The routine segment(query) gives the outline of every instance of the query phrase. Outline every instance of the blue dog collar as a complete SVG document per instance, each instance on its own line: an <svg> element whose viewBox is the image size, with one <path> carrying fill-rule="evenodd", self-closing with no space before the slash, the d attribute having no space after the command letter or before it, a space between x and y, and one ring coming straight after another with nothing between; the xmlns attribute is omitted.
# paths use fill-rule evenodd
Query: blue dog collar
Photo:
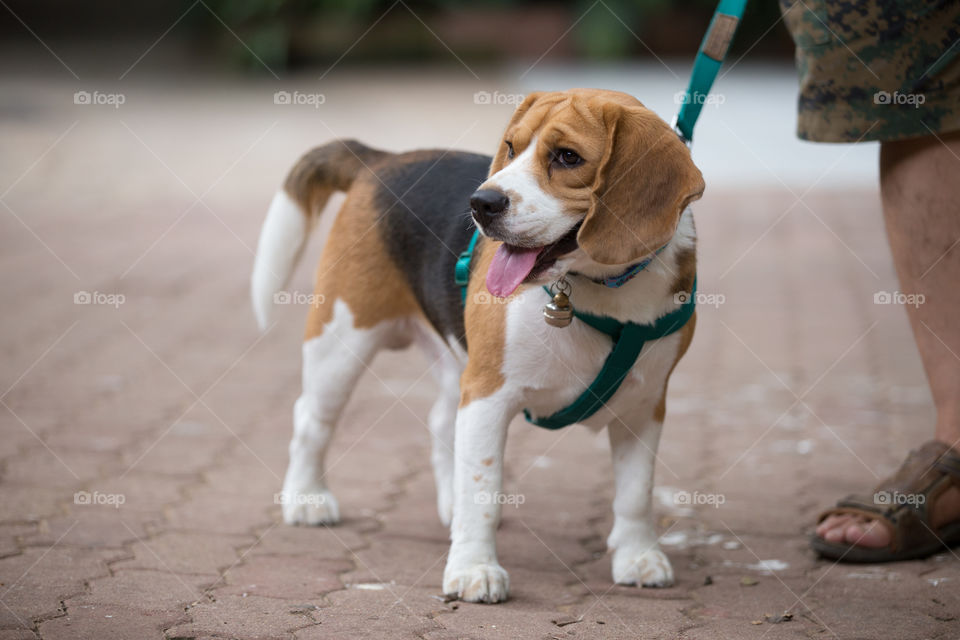
<svg viewBox="0 0 960 640"><path fill-rule="evenodd" d="M610 288L619 288L632 279L638 274L648 267L660 253L666 249L669 243L654 251L654 254L629 267L623 273L613 276L608 276L599 279L589 278L594 282Z"/></svg>

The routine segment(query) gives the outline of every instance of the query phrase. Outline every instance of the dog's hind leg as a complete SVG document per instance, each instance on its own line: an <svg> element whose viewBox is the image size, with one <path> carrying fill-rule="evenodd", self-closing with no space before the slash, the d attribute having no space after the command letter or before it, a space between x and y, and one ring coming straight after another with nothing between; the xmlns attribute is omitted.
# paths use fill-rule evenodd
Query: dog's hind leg
<svg viewBox="0 0 960 640"><path fill-rule="evenodd" d="M454 471L454 440L456 416L459 399L459 375L461 370L457 365L450 366L444 363L443 370L438 376L441 388L438 397L431 410L428 418L432 439L431 461L436 482L438 515L444 526L449 526L452 520Z"/></svg>
<svg viewBox="0 0 960 640"><path fill-rule="evenodd" d="M454 447L455 424L460 394L459 382L466 360L466 353L448 345L429 327L421 326L415 339L430 361L430 369L439 387L438 396L428 416L428 424L431 435L431 461L434 473L436 486L438 515L444 526L449 526L452 518L453 499ZM451 337L450 342L455 342L455 338Z"/></svg>
<svg viewBox="0 0 960 640"><path fill-rule="evenodd" d="M283 518L287 524L321 525L339 522L338 502L328 488L325 476L325 455L338 419L362 373L367 369L379 349L390 344L396 333L395 321L389 321L367 328L356 328L350 308L341 300L334 300L332 313L320 334L303 343L302 392L294 407L294 434L289 447L289 463L282 490Z"/></svg>

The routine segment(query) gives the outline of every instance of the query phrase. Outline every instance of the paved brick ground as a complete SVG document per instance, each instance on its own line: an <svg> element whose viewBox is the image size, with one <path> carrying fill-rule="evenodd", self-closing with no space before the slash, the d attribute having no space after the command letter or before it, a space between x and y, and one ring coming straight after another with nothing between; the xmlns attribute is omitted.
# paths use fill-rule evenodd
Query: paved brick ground
<svg viewBox="0 0 960 640"><path fill-rule="evenodd" d="M0 640L76 638L578 638L960 638L960 560L951 554L894 566L837 566L814 559L804 541L817 510L847 492L866 488L930 432L933 412L901 307L874 304L875 292L896 290L874 192L800 186L742 189L715 183L696 209L701 239L701 290L723 304L701 306L697 338L673 377L657 482L663 541L677 573L677 587L655 591L611 586L603 541L611 525L611 477L604 435L573 428L554 435L517 422L510 434L507 487L526 497L520 508L507 508L499 539L513 587L511 601L497 607L442 602L438 597L447 536L435 515L425 418L434 391L425 360L416 352L384 354L360 384L332 448L330 478L346 517L335 529L282 526L274 499L284 469L291 408L299 386L298 347L304 308L282 309L278 324L264 337L256 333L246 294L251 251L268 199L295 156L310 144L348 133L392 147L446 144L486 150L510 108L474 106L469 86L396 74L330 82L324 109L273 106L274 85L127 83L123 108L72 105L77 83L11 79L2 96L0 260L4 314L0 315ZM720 498L723 504L678 507L670 497L675 489ZM76 303L75 293L122 293L119 306ZM308 292L311 268L303 267L291 287ZM387 90L395 99L388 117L379 99ZM109 82L78 87L111 91Z"/></svg>

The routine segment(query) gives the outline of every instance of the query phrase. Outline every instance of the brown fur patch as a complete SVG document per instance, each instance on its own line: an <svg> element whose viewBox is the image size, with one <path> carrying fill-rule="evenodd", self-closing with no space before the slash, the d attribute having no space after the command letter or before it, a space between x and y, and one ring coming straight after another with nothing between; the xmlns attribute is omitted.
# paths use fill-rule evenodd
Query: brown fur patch
<svg viewBox="0 0 960 640"><path fill-rule="evenodd" d="M357 174L363 169L384 159L388 154L368 147L354 140L348 139L340 139L312 149L303 155L288 173L283 188L293 200L299 203L308 216L313 216L318 214L334 190L348 190Z"/></svg>
<svg viewBox="0 0 960 640"><path fill-rule="evenodd" d="M677 276L671 288L671 293L675 294L682 292L691 293L696 277L696 252L695 248L681 250L676 257L676 266ZM677 364L689 348L695 331L697 316L695 312L681 330L681 341L674 361L666 377L662 393L654 412L654 418L661 423L665 419L667 386L671 375Z"/></svg>
<svg viewBox="0 0 960 640"><path fill-rule="evenodd" d="M608 142L607 150L593 186L593 203L578 234L578 244L594 260L602 264L620 264L630 262L663 246L675 233L680 216L687 205L700 197L704 190L704 183L701 173L692 161L689 150L660 118L642 106L628 107L609 103L603 105L602 116L607 128Z"/></svg>
<svg viewBox="0 0 960 640"><path fill-rule="evenodd" d="M346 303L354 317L354 327L368 328L387 320L422 313L403 275L390 259L376 228L377 211L373 201L374 193L372 181L358 178L348 193L347 199L333 224L317 269L315 292L323 302L311 307L306 324L305 340L321 335L324 325L332 318L334 301L339 299Z"/></svg>
<svg viewBox="0 0 960 640"><path fill-rule="evenodd" d="M694 248L680 250L676 257L676 270L678 274L671 287L671 293L675 294L682 292L690 293L692 290L696 273L696 252Z"/></svg>
<svg viewBox="0 0 960 640"><path fill-rule="evenodd" d="M476 250L469 283L465 313L465 328L467 337L469 356L466 368L461 378L461 392L460 407L465 406L473 400L491 395L503 386L505 380L502 371L504 358L507 304L476 303L477 297L488 301L492 299L491 295L481 296L476 295L486 291L486 274L499 243L481 237Z"/></svg>
<svg viewBox="0 0 960 640"><path fill-rule="evenodd" d="M695 330L697 318L696 311L680 331L681 335L681 340L676 357L666 377L663 390L660 398L654 410L654 419L659 422L663 422L665 418L667 386L671 375L677 364L686 352L691 344Z"/></svg>

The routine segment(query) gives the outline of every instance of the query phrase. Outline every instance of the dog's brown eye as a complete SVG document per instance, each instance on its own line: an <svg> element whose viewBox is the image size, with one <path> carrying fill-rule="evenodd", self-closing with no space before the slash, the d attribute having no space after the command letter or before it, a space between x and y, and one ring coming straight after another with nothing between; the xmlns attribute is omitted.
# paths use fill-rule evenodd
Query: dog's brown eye
<svg viewBox="0 0 960 640"><path fill-rule="evenodd" d="M560 165L568 168L577 166L583 162L583 159L574 151L570 149L558 149L555 153L556 162Z"/></svg>
<svg viewBox="0 0 960 640"><path fill-rule="evenodd" d="M507 157L510 159L514 158L515 152L514 153L514 148L511 142L507 141L504 142L507 146L508 150Z"/></svg>

